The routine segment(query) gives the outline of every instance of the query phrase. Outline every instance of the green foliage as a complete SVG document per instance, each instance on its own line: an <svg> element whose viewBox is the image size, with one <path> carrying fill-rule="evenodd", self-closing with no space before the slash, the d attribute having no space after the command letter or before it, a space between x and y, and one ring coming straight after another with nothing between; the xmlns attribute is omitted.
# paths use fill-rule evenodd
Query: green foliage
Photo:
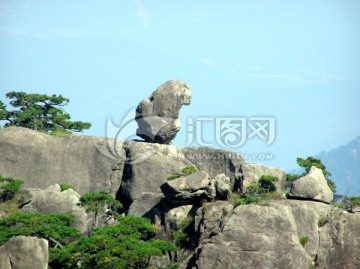
<svg viewBox="0 0 360 269"><path fill-rule="evenodd" d="M197 170L195 166L188 166L184 168L180 171L183 173L189 175L197 172Z"/></svg>
<svg viewBox="0 0 360 269"><path fill-rule="evenodd" d="M354 207L359 206L360 206L360 196L344 196L342 202L341 201L341 206L346 210L350 212L354 212Z"/></svg>
<svg viewBox="0 0 360 269"><path fill-rule="evenodd" d="M308 243L309 239L307 236L301 236L299 239L300 244L303 246L307 245L305 244Z"/></svg>
<svg viewBox="0 0 360 269"><path fill-rule="evenodd" d="M167 180L171 180L179 178L179 177L189 175L197 172L197 170L195 166L188 166L186 167L185 167L181 170L182 174L178 173L175 173L167 177Z"/></svg>
<svg viewBox="0 0 360 269"><path fill-rule="evenodd" d="M185 231L194 221L194 218L189 216L183 219L178 226L176 230L172 231L172 239L175 244L175 245L180 247L184 245L190 241L190 239Z"/></svg>
<svg viewBox="0 0 360 269"><path fill-rule="evenodd" d="M292 185L293 182L297 179L308 174L312 166L314 166L322 170L323 173L329 187L334 194L336 191L336 187L334 182L330 178L331 174L328 170L327 172L325 165L321 162L321 160L310 156L306 158L308 159L297 158L297 162L299 166L304 168L305 172L300 175L295 175L287 174L287 179L286 188L290 189Z"/></svg>
<svg viewBox="0 0 360 269"><path fill-rule="evenodd" d="M321 227L323 227L329 220L329 216L321 216L318 222L318 226Z"/></svg>
<svg viewBox="0 0 360 269"><path fill-rule="evenodd" d="M260 177L258 184L261 192L263 193L268 192L272 192L276 191L276 187L274 183L274 182L278 181L278 177L269 175L264 175Z"/></svg>
<svg viewBox="0 0 360 269"><path fill-rule="evenodd" d="M64 112L60 107L66 106L70 99L65 98L60 95L55 95L50 96L42 94L28 94L24 92L17 92L13 91L6 94L6 97L10 99L10 105L14 108L18 108L18 110L8 110L6 105L0 101L0 120L4 120L8 122L3 127L18 126L41 131L53 134L57 136L72 133L69 131L80 132L91 127L90 123L78 121L70 121L70 115Z"/></svg>
<svg viewBox="0 0 360 269"><path fill-rule="evenodd" d="M1 219L0 220L0 245L4 244L8 240L12 237L20 235L29 236L38 236L36 237L47 239L49 242L50 247L55 247L58 243L63 244L70 238L76 238L78 235L76 228L69 226L75 221L74 217L68 214L44 214L32 213L18 212Z"/></svg>
<svg viewBox="0 0 360 269"><path fill-rule="evenodd" d="M262 200L262 197L259 195L244 195L244 196L235 200L234 203L235 206L244 205L255 203L256 203Z"/></svg>
<svg viewBox="0 0 360 269"><path fill-rule="evenodd" d="M156 226L151 224L149 219L137 217L120 217L116 225L109 227L96 228L91 236L87 236L80 238L76 229L70 225L76 220L73 216L66 214L44 214L17 212L17 201L12 200L2 203L0 207L6 205L14 209L11 215L3 214L3 218L0 221L0 246L12 237L17 235L34 236L48 240L50 249L49 262L49 268L54 269L70 269L77 268L80 263L82 268L104 269L131 268L148 268L151 258L157 256L163 256L166 252L177 251L177 248L169 241L158 240L154 239L156 232ZM118 210L122 205L109 194L105 192L84 194L80 199L80 203L87 207L87 211L95 211L99 213L103 210ZM170 268L176 268L174 264L169 264ZM187 225L186 220L182 225Z"/></svg>
<svg viewBox="0 0 360 269"><path fill-rule="evenodd" d="M276 191L276 187L274 183L278 181L278 177L270 175L262 175L257 183L253 183L246 187L246 194L238 195L232 194L232 197L230 199L232 203L236 206L249 204L256 203L260 201L265 200L281 199L281 194Z"/></svg>
<svg viewBox="0 0 360 269"><path fill-rule="evenodd" d="M293 174L286 174L286 181L285 188L286 190L290 190L294 181L295 181L301 177L301 175Z"/></svg>
<svg viewBox="0 0 360 269"><path fill-rule="evenodd" d="M262 175L257 183L253 183L248 186L247 185L246 191L248 194L253 195L263 194L273 192L277 191L276 190L275 182L279 181L278 180L278 177L269 175Z"/></svg>
<svg viewBox="0 0 360 269"><path fill-rule="evenodd" d="M254 183L250 184L250 185L246 187L246 192L251 195L256 195L260 193L261 192L260 189L260 185L257 183Z"/></svg>
<svg viewBox="0 0 360 269"><path fill-rule="evenodd" d="M1 175L0 178L0 183L4 182L8 182L4 184L1 184L0 189L4 190L3 191L1 194L2 202L13 199L14 198L16 193L20 190L21 185L24 184L24 181L19 179L7 178L3 178Z"/></svg>
<svg viewBox="0 0 360 269"><path fill-rule="evenodd" d="M176 230L172 232L172 239L176 246L181 246L187 243L190 239L186 233L184 231L180 230Z"/></svg>
<svg viewBox="0 0 360 269"><path fill-rule="evenodd" d="M118 210L122 208L122 204L108 193L109 192L103 191L102 192L96 193L87 193L80 197L80 205L85 206L86 208L86 212L95 212L95 215L106 212L108 216L109 215L118 216Z"/></svg>
<svg viewBox="0 0 360 269"><path fill-rule="evenodd" d="M61 191L64 191L70 189L76 190L75 189L73 186L67 184L60 184Z"/></svg>
<svg viewBox="0 0 360 269"><path fill-rule="evenodd" d="M84 237L79 240L69 244L64 249L58 250L56 254L50 260L50 266L54 269L58 268L67 269L78 268L77 264L81 263L81 268L104 269L138 268L148 268L151 257L164 255L167 251L176 251L176 247L172 243L165 241L153 239L156 231L156 227L150 223L148 219L137 217L128 216L128 217L119 218L118 222L115 226L98 228L94 232L92 236L88 237Z"/></svg>
<svg viewBox="0 0 360 269"><path fill-rule="evenodd" d="M180 222L179 227L181 229L183 229L187 227L192 223L194 222L194 218L190 216L189 216L185 218Z"/></svg>
<svg viewBox="0 0 360 269"><path fill-rule="evenodd" d="M330 190L334 193L336 192L336 186L334 181L328 178L326 178L328 186L329 186Z"/></svg>
<svg viewBox="0 0 360 269"><path fill-rule="evenodd" d="M174 174L173 174L167 177L167 180L171 180L181 177L181 174L176 173Z"/></svg>

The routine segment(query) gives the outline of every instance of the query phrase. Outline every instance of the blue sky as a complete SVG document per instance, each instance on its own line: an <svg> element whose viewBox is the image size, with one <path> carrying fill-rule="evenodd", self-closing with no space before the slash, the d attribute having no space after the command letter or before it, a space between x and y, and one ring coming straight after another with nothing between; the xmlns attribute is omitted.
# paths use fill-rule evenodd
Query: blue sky
<svg viewBox="0 0 360 269"><path fill-rule="evenodd" d="M182 128L173 144L183 147L186 143L187 131L187 118L212 117L238 117L249 118L257 116L272 117L276 118L276 141L265 148L263 141L254 139L247 141L242 147L231 150L250 155L263 153L272 154L271 160L247 160L285 169L296 168L296 157L304 157L335 148L360 135L360 2L351 0L335 1L113 1L43 1L0 0L0 99L4 98L5 93L14 90L32 93L61 94L71 100L66 109L74 119L91 122L94 126L84 133L88 135L106 136L106 123L109 116L118 124L125 115L162 83L171 79L182 79L191 85L193 93L192 104L181 111Z"/></svg>

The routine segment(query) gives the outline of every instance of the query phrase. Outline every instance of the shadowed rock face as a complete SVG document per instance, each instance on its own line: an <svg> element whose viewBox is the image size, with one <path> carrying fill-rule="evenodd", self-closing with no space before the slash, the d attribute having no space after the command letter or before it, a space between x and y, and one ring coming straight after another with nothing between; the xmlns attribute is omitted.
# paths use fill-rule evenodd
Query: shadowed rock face
<svg viewBox="0 0 360 269"><path fill-rule="evenodd" d="M153 92L151 96L140 102L136 110L136 119L138 127L136 134L142 138L147 142L165 144L170 144L175 137L180 128L179 112L183 105L189 105L191 101L191 93L190 86L181 80L171 80L158 87L156 91Z"/></svg>

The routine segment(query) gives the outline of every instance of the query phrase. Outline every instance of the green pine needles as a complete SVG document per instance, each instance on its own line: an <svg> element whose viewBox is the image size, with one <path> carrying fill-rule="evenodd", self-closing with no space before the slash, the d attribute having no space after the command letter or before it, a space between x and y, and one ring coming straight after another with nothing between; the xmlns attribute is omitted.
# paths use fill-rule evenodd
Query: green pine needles
<svg viewBox="0 0 360 269"><path fill-rule="evenodd" d="M6 97L10 99L10 105L15 110L9 110L5 104L0 100L0 119L8 122L3 126L5 127L16 126L23 127L48 133L59 136L73 132L80 132L91 127L91 124L87 122L75 121L70 121L71 118L69 114L65 113L62 107L68 104L70 100L59 95L52 95L50 96L42 94L31 94L13 91L6 94Z"/></svg>

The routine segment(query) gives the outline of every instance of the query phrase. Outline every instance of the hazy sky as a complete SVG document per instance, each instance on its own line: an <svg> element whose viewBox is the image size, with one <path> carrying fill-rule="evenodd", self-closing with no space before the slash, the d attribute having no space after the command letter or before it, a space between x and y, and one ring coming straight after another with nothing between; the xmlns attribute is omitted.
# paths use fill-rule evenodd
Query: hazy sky
<svg viewBox="0 0 360 269"><path fill-rule="evenodd" d="M204 140L209 141L214 132L215 119L228 117L250 120L255 117L270 117L276 120L275 142L268 146L258 137L248 138L244 146L230 149L251 156L255 154L271 154L271 160L255 160L248 157L248 162L259 162L286 169L296 168L295 157L304 157L337 147L360 135L360 0L322 1L186 1L82 1L43 1L0 0L0 98L3 99L6 92L15 90L33 93L61 94L72 101L66 108L74 120L90 121L94 126L84 134L100 136L106 136L106 124L109 116L118 125L124 116L163 82L173 79L182 79L191 85L193 94L192 105L183 108L181 115L182 128L173 144L183 146L187 143L187 121L189 117L193 119L213 119L203 123Z"/></svg>

